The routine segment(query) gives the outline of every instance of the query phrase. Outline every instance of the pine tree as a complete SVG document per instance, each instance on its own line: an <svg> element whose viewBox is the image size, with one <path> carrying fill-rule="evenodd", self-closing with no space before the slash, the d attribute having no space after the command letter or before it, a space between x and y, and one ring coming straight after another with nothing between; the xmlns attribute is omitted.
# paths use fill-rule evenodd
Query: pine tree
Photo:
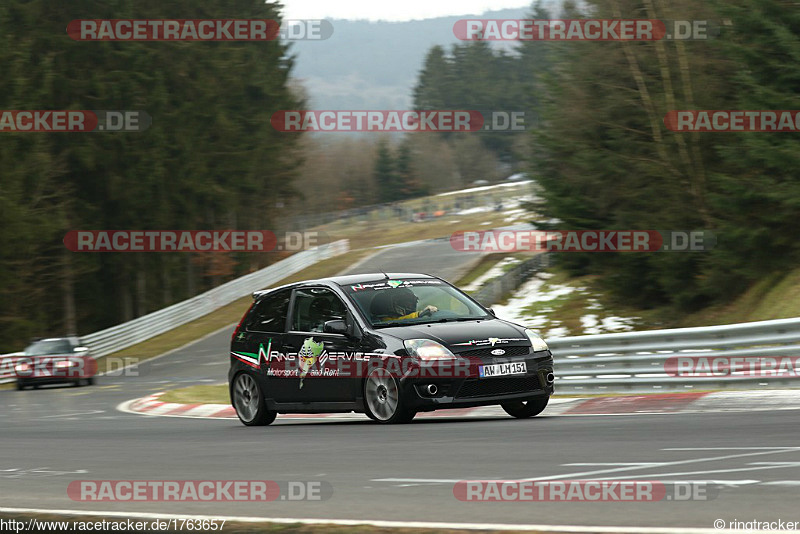
<svg viewBox="0 0 800 534"><path fill-rule="evenodd" d="M377 154L374 170L374 179L378 188L379 201L383 203L392 202L400 199L400 194L394 160L387 142L383 141L378 145Z"/></svg>

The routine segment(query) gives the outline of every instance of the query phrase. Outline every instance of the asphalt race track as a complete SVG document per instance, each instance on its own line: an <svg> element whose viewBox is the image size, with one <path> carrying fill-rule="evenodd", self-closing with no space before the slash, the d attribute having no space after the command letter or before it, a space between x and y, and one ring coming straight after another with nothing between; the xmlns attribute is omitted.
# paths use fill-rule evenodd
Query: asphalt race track
<svg viewBox="0 0 800 534"><path fill-rule="evenodd" d="M398 426L383 426L370 421L280 420L264 428L247 428L235 421L143 416L116 411L118 403L171 388L200 383L217 383L225 379L231 326L170 354L140 365L139 376L101 377L93 388L47 387L35 391L0 391L4 411L0 414L0 493L3 507L321 519L355 519L481 523L659 527L713 527L714 520L800 521L800 408L761 412L604 416L542 416L531 419L438 417ZM452 495L454 482L466 479L522 479L527 478L698 481L725 485L712 500L623 503L609 502L461 502ZM74 480L187 480L219 480L327 481L334 488L331 499L320 501L254 503L192 502L167 503L77 502L67 497L67 485ZM419 264L428 255L414 254Z"/></svg>
<svg viewBox="0 0 800 534"><path fill-rule="evenodd" d="M383 271L387 272L410 273L419 272L439 276L453 283L467 272L472 264L479 259L482 253L458 251L452 248L448 239L439 239L408 243L383 249L347 270L345 274L358 274Z"/></svg>

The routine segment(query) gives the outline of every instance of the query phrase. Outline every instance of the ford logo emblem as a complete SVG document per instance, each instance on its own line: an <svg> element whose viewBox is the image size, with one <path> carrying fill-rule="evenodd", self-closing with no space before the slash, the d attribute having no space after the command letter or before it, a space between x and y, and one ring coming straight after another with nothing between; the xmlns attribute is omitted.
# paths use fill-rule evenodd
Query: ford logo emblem
<svg viewBox="0 0 800 534"><path fill-rule="evenodd" d="M495 349L491 351L491 354L496 356L500 356L505 354L505 350L501 349Z"/></svg>

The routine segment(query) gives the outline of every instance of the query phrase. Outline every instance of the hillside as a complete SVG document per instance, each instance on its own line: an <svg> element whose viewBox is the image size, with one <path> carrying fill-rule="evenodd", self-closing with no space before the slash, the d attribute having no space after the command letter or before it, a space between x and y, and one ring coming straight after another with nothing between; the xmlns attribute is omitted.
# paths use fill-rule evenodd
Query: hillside
<svg viewBox="0 0 800 534"><path fill-rule="evenodd" d="M359 20L332 20L335 35L325 41L294 41L292 51L296 57L295 76L305 88L309 96L309 107L315 109L409 109L412 102L412 91L427 51L434 45L449 46L459 42L452 32L453 24L460 19L476 15L466 15L400 22L374 22ZM528 9L507 9L483 13L480 18L525 18ZM515 43L494 43L498 46L511 49Z"/></svg>

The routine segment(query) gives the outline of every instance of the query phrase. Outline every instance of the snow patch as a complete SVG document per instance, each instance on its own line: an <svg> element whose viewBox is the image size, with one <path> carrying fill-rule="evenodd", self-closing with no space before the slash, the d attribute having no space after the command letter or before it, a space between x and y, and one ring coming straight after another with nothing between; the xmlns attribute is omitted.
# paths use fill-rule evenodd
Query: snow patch
<svg viewBox="0 0 800 534"><path fill-rule="evenodd" d="M494 305L493 307L498 317L517 322L522 322L527 324L533 321L539 322L541 317L547 318L546 314L532 317L527 315L526 310L533 304L539 302L551 301L563 296L567 295L573 292L574 288L568 286L560 285L550 286L547 291L541 290L544 282L541 275L545 273L539 273L521 286L513 297L511 297L505 305Z"/></svg>
<svg viewBox="0 0 800 534"><path fill-rule="evenodd" d="M570 331L566 327L560 326L561 327L550 328L544 333L545 337L554 338L566 337L570 336Z"/></svg>

